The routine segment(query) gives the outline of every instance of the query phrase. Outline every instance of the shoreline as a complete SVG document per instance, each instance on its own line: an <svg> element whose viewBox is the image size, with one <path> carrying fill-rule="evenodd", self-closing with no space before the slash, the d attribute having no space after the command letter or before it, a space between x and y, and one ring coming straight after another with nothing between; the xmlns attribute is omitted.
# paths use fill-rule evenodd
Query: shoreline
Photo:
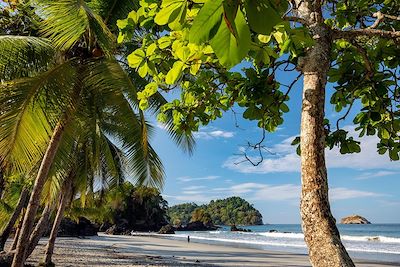
<svg viewBox="0 0 400 267"><path fill-rule="evenodd" d="M141 234L129 236L116 236L99 233L99 236L84 238L57 238L55 252L53 260L57 266L178 266L270 266L305 267L310 265L308 255L276 251L269 251L253 248L232 247L219 244L209 244L193 242L187 243L187 241L171 239L165 237L152 234ZM355 259L356 266L369 267L380 267L399 266L399 263L389 263ZM42 239L39 244L33 255L29 258L28 263L37 265L43 256L44 249L47 239Z"/></svg>

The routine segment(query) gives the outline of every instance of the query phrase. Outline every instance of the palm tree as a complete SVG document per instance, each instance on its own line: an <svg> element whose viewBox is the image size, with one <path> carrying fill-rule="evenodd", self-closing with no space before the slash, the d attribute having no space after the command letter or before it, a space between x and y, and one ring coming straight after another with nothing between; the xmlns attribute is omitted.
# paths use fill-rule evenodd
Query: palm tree
<svg viewBox="0 0 400 267"><path fill-rule="evenodd" d="M0 201L0 229L2 229L0 240L0 251L4 249L4 246L12 231L12 230L22 211L26 206L30 191L29 181L29 177L25 175L14 175L10 177L4 177L7 182L7 186L3 192L3 197Z"/></svg>
<svg viewBox="0 0 400 267"><path fill-rule="evenodd" d="M106 93L108 88L118 88L118 93L128 99L132 107L136 102L136 90L130 78L113 56L116 51L113 45L113 36L100 16L95 13L84 1L63 0L55 2L51 1L42 1L38 6L44 19L41 33L49 39L23 36L0 36L0 50L5 56L1 59L8 64L0 64L6 81L1 84L0 99L1 105L0 124L2 128L0 139L0 156L3 160L3 165L9 169L21 171L31 167L30 163L42 158L24 219L14 259L13 266L22 266L25 259L26 249L24 245L28 240L33 227L35 217L44 185L65 133L90 92L95 95ZM148 160L155 160L147 148L135 154L135 170L141 172L140 179L154 172L155 168L148 168ZM192 139L171 132L173 138L181 145L190 151L193 143ZM11 71L4 66L10 66L11 61L24 69L23 75L15 75L15 68ZM154 108L159 107L164 101L160 95L156 95ZM110 70L111 76L104 76L101 70ZM142 132L147 129L142 122ZM144 121L144 116L140 112L140 119ZM106 17L111 21L111 12ZM91 1L92 6L99 2ZM120 126L129 129L129 126Z"/></svg>
<svg viewBox="0 0 400 267"><path fill-rule="evenodd" d="M107 94L103 93L84 100L89 103L84 104L80 114L76 118L73 128L77 136L73 139L74 145L65 145L72 148L70 164L66 163L65 158L61 155L59 159L60 163L65 165L67 169L61 172L68 175L64 182L62 193L57 214L52 229L47 247L44 261L46 265L50 265L58 229L64 212L73 195L79 193L83 207L92 200L86 197L94 195L94 185L97 180L100 185L99 191L122 185L128 178L137 177L136 182L140 184L147 184L158 187L162 187L164 174L161 163L157 155L149 143L151 126L143 123L140 114L136 114L125 96L116 92ZM142 168L143 162L148 162L147 168ZM109 72L102 70L103 75ZM65 168L57 168L58 172Z"/></svg>

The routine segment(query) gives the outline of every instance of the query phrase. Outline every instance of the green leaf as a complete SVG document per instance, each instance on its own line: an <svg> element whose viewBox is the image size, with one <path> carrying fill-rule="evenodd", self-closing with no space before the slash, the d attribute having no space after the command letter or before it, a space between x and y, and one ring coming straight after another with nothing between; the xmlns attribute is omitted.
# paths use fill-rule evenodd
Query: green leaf
<svg viewBox="0 0 400 267"><path fill-rule="evenodd" d="M280 110L285 113L289 112L289 107L284 103L283 102L280 106Z"/></svg>
<svg viewBox="0 0 400 267"><path fill-rule="evenodd" d="M399 156L399 151L395 149L393 149L389 151L389 153L390 159L396 161L400 159Z"/></svg>
<svg viewBox="0 0 400 267"><path fill-rule="evenodd" d="M121 32L119 32L118 36L117 41L119 44L123 42L124 38L124 34Z"/></svg>
<svg viewBox="0 0 400 267"><path fill-rule="evenodd" d="M157 41L157 42L159 46L160 49L164 49L170 46L172 42L170 37L166 36L162 37Z"/></svg>
<svg viewBox="0 0 400 267"><path fill-rule="evenodd" d="M237 13L239 7L240 1L236 0L226 0L223 2L224 12L224 20L232 34L237 38L238 38L238 34L235 22L235 20Z"/></svg>
<svg viewBox="0 0 400 267"><path fill-rule="evenodd" d="M152 43L152 44L148 46L146 52L146 56L148 56L148 57L154 54L154 53L157 48L157 47L156 43Z"/></svg>
<svg viewBox="0 0 400 267"><path fill-rule="evenodd" d="M128 24L128 19L123 19L125 20L117 20L117 27L122 30L123 29L125 29L127 27L129 23Z"/></svg>
<svg viewBox="0 0 400 267"><path fill-rule="evenodd" d="M212 1L207 1L205 5L201 9L199 13L196 17L190 30L189 37L189 42L200 44L208 41L214 36L215 32L215 28L217 28L221 23L223 11L222 5L224 0L214 0Z"/></svg>
<svg viewBox="0 0 400 267"><path fill-rule="evenodd" d="M139 104L139 108L142 110L146 110L149 106L148 100L147 99L143 99L141 100L140 100Z"/></svg>
<svg viewBox="0 0 400 267"><path fill-rule="evenodd" d="M139 66L145 59L145 53L143 50L139 49L137 49L129 55L128 56L127 58L129 66L133 68L135 68Z"/></svg>
<svg viewBox="0 0 400 267"><path fill-rule="evenodd" d="M183 46L176 49L176 55L182 62L186 62L188 59L191 53L191 52L190 48L186 46Z"/></svg>
<svg viewBox="0 0 400 267"><path fill-rule="evenodd" d="M176 83L177 80L181 77L184 65L185 64L181 61L176 61L173 66L171 70L167 73L165 80L166 84L172 85Z"/></svg>
<svg viewBox="0 0 400 267"><path fill-rule="evenodd" d="M269 0L245 0L245 7L247 16L251 29L258 33L264 34L268 34L272 32L273 26L277 24L282 20L278 13L274 9L271 4Z"/></svg>
<svg viewBox="0 0 400 267"><path fill-rule="evenodd" d="M210 43L215 53L220 61L224 66L229 68L234 66L242 61L247 54L250 48L250 31L247 24L243 14L240 10L236 17L235 21L238 31L238 38L236 39L230 31L226 23L221 23L217 33L212 39Z"/></svg>
<svg viewBox="0 0 400 267"><path fill-rule="evenodd" d="M383 139L389 139L391 136L388 130L384 128L383 128L379 131L380 133L380 137Z"/></svg>
<svg viewBox="0 0 400 267"><path fill-rule="evenodd" d="M291 143L291 145L296 145L300 144L300 138L298 135Z"/></svg>
<svg viewBox="0 0 400 267"><path fill-rule="evenodd" d="M138 69L138 73L140 76L140 77L144 78L147 74L149 71L148 65L146 61L143 61L141 65L140 65Z"/></svg>
<svg viewBox="0 0 400 267"><path fill-rule="evenodd" d="M174 21L178 16L181 12L181 9L185 7L186 1L187 0L172 0L166 1L164 0L163 3L162 8L157 14L154 19L155 23L159 25L165 25Z"/></svg>
<svg viewBox="0 0 400 267"><path fill-rule="evenodd" d="M151 96L155 94L158 90L158 84L154 82L150 82L152 83L147 84L145 88L145 92L146 91L148 96Z"/></svg>
<svg viewBox="0 0 400 267"><path fill-rule="evenodd" d="M380 121L381 119L381 114L377 112L371 112L370 115L371 120L376 121Z"/></svg>
<svg viewBox="0 0 400 267"><path fill-rule="evenodd" d="M385 154L387 151L387 147L381 147L378 149L378 153L381 155Z"/></svg>
<svg viewBox="0 0 400 267"><path fill-rule="evenodd" d="M163 114L162 112L157 115L157 120L162 123L166 123L168 121L168 117L164 112Z"/></svg>
<svg viewBox="0 0 400 267"><path fill-rule="evenodd" d="M259 34L258 36L258 40L263 43L269 43L271 39L272 36L270 35L265 35Z"/></svg>

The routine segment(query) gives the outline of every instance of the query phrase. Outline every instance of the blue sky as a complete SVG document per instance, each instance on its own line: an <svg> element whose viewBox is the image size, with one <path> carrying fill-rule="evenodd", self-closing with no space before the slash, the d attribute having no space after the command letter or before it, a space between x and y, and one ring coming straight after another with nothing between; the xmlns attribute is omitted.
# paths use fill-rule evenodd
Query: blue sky
<svg viewBox="0 0 400 267"><path fill-rule="evenodd" d="M274 133L267 135L265 144L272 153L265 153L266 159L256 168L247 163L234 164L243 160L243 156L237 156L247 141L256 142L260 139L262 132L254 123L241 119L241 114L237 115L240 128L236 128L234 115L230 112L225 113L224 117L205 127L196 134L197 145L194 155L190 157L178 149L169 139L160 124L153 139L153 144L163 161L166 171L166 182L163 195L168 201L170 205L187 202L206 203L213 199L223 198L231 196L240 196L252 203L262 213L265 223L299 223L300 169L300 161L291 142L295 136L299 135L301 99L301 81L292 90L289 105L291 111L285 117L285 123ZM334 216L338 219L351 214L359 214L376 223L393 223L400 222L400 197L398 193L400 186L400 162L391 162L386 155L381 156L376 153L377 137L367 137L360 139L363 152L356 154L340 155L337 149L327 152L327 159L331 205ZM335 123L339 116L327 100L326 109L327 117ZM351 123L353 116L340 124L358 137ZM284 82L296 77L297 73L278 78ZM333 94L332 86L328 86L328 95Z"/></svg>

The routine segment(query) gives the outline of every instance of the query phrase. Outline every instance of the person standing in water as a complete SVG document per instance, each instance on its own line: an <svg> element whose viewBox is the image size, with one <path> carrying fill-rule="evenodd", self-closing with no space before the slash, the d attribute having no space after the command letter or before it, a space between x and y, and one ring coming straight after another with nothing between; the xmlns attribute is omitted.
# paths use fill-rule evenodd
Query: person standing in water
<svg viewBox="0 0 400 267"><path fill-rule="evenodd" d="M190 236L188 236L187 239L188 243L190 243Z"/></svg>

